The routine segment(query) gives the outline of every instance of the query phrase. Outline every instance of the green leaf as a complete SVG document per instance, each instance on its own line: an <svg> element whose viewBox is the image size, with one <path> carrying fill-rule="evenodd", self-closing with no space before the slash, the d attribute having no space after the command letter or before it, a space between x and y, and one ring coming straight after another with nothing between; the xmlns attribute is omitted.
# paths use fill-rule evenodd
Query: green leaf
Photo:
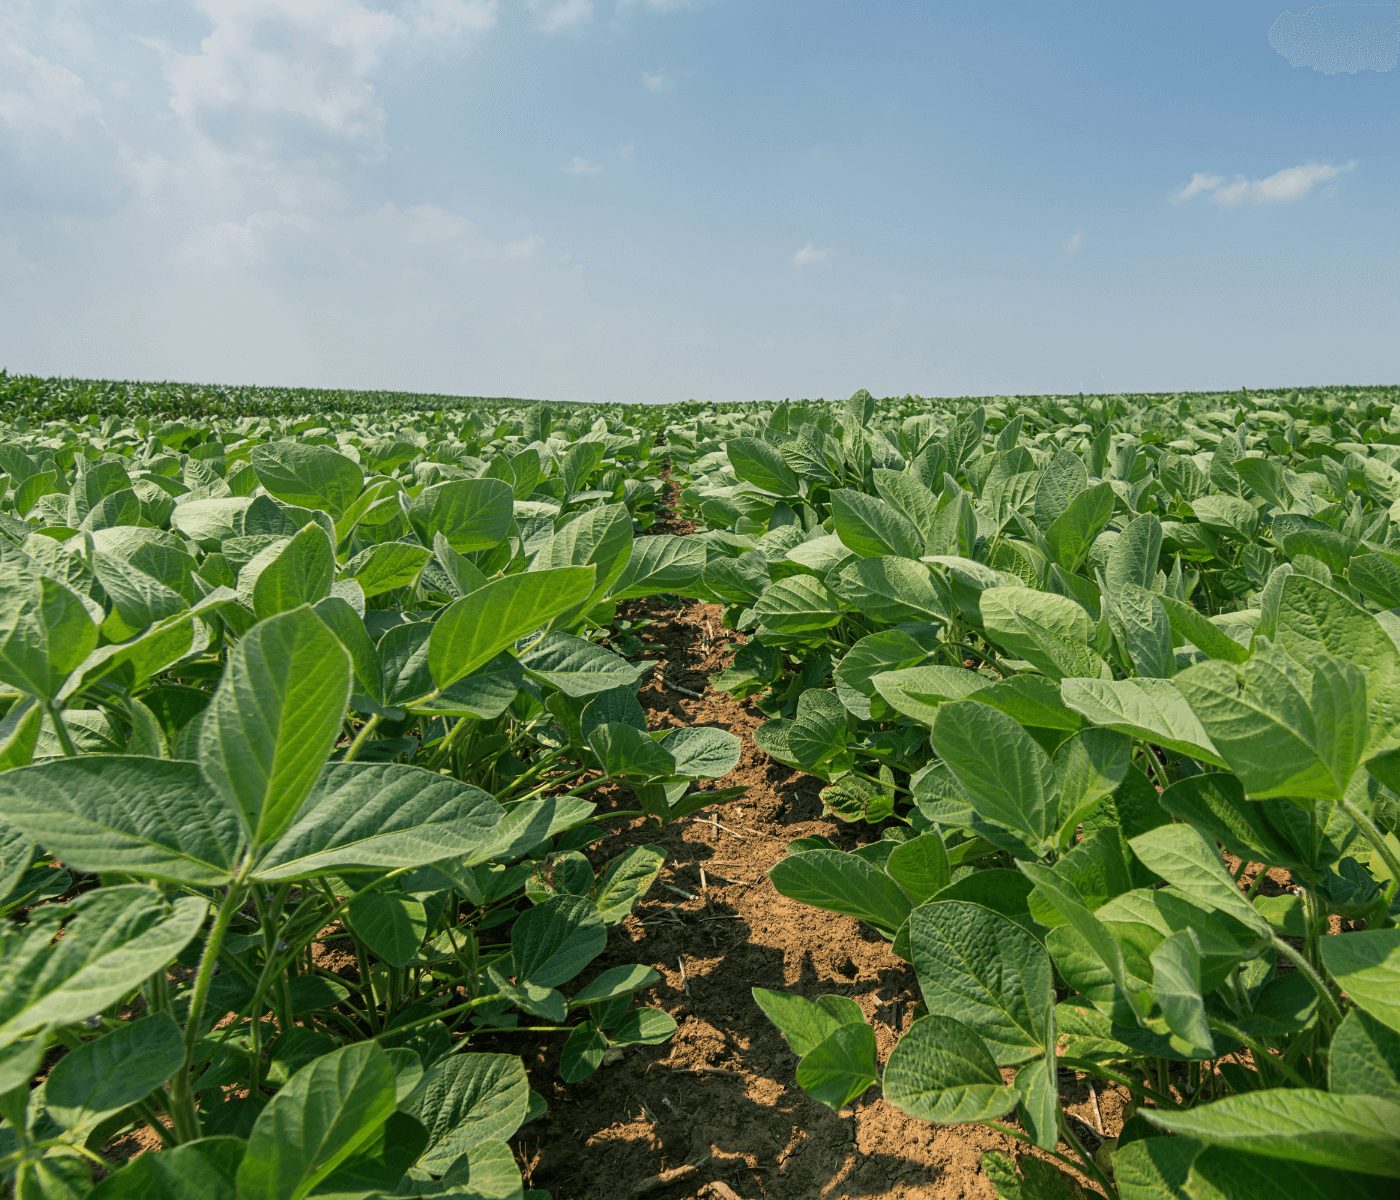
<svg viewBox="0 0 1400 1200"><path fill-rule="evenodd" d="M104 887L84 894L65 905L46 905L32 909L28 924L0 931L0 1049L45 1027L71 1024L91 1017L134 992L150 975L168 965L193 939L207 917L208 905L202 898L188 897L167 903L153 888L133 885Z"/></svg>
<svg viewBox="0 0 1400 1200"><path fill-rule="evenodd" d="M523 637L586 600L593 588L594 568L588 565L526 572L499 578L459 599L444 609L434 624L429 642L428 661L434 683L442 690L482 666Z"/></svg>
<svg viewBox="0 0 1400 1200"><path fill-rule="evenodd" d="M659 1044L669 1039L677 1028L676 1020L667 1013L657 1008L644 1007L630 1011L615 1025L607 1029L608 1040L615 1045Z"/></svg>
<svg viewBox="0 0 1400 1200"><path fill-rule="evenodd" d="M974 701L955 701L941 705L932 727L931 742L967 795L978 815L1034 843L1044 841L1059 824L1051 800L1054 790L1054 772L1049 758L1036 742L1011 717ZM987 752L994 745L996 753Z"/></svg>
<svg viewBox="0 0 1400 1200"><path fill-rule="evenodd" d="M981 591L978 600L980 615L989 640L1011 654L1023 659L1054 679L1076 676L1101 677L1107 674L1107 667L1093 649L1094 629L1088 613L1075 601L1067 597L1018 586L994 586Z"/></svg>
<svg viewBox="0 0 1400 1200"><path fill-rule="evenodd" d="M497 854L504 831L504 810L489 794L449 777L401 764L326 764L295 824L261 855L253 871L254 879L287 881L306 878L330 871L357 868L399 869L452 858L470 867Z"/></svg>
<svg viewBox="0 0 1400 1200"><path fill-rule="evenodd" d="M589 734L588 741L606 774L636 780L652 780L669 778L677 772L675 760L666 748L647 733L624 723L608 722L598 726Z"/></svg>
<svg viewBox="0 0 1400 1200"><path fill-rule="evenodd" d="M1115 494L1109 482L1101 482L1078 493L1064 510L1050 525L1046 532L1046 540L1052 557L1068 571L1076 571L1087 554L1095 538L1111 518L1115 505Z"/></svg>
<svg viewBox="0 0 1400 1200"><path fill-rule="evenodd" d="M630 663L619 655L593 642L567 634L556 632L548 634L521 656L521 664L535 678L558 689L571 697L589 696L618 687L635 688L640 679L652 668L648 663Z"/></svg>
<svg viewBox="0 0 1400 1200"><path fill-rule="evenodd" d="M573 995L568 1003L572 1009L610 1001L651 986L660 980L661 976L655 969L638 964L630 964L606 969Z"/></svg>
<svg viewBox="0 0 1400 1200"><path fill-rule="evenodd" d="M1223 662L1203 662L1180 674L1175 681L1225 763L1238 775L1248 794L1256 798L1283 796L1333 800L1343 795L1368 740L1366 679L1358 668L1340 659L1316 656L1305 666L1276 649L1258 650L1241 670Z"/></svg>
<svg viewBox="0 0 1400 1200"><path fill-rule="evenodd" d="M917 559L925 551L925 540L918 527L896 507L880 498L850 489L837 489L830 493L831 513L836 534L847 547L863 557L891 556L907 559Z"/></svg>
<svg viewBox="0 0 1400 1200"><path fill-rule="evenodd" d="M239 811L255 845L273 841L290 825L311 789L326 758L338 738L350 691L350 660L337 638L305 607L278 615L257 625L234 648L224 674L202 719L199 747L200 769L225 800Z"/></svg>
<svg viewBox="0 0 1400 1200"><path fill-rule="evenodd" d="M415 959L427 935L428 919L422 902L410 896L382 888L359 894L351 900L346 914L351 932L377 956L392 966L406 967Z"/></svg>
<svg viewBox="0 0 1400 1200"><path fill-rule="evenodd" d="M1191 1047L1193 1051L1206 1056L1214 1055L1215 1048L1208 1022L1201 990L1201 965L1200 946L1194 934L1187 930L1175 933L1160 943L1152 952L1150 958L1153 969L1153 994L1169 1029Z"/></svg>
<svg viewBox="0 0 1400 1200"><path fill-rule="evenodd" d="M796 1073L798 1085L811 1096L834 1110L840 1110L856 1099L878 1081L874 1030L863 1022L841 1025L800 1059Z"/></svg>
<svg viewBox="0 0 1400 1200"><path fill-rule="evenodd" d="M524 1121L529 1101L529 1084L520 1058L504 1054L466 1053L447 1057L429 1069L404 1105L404 1110L418 1119L428 1131L428 1145L416 1164L421 1169L439 1175L461 1156L489 1142L505 1140L512 1136Z"/></svg>
<svg viewBox="0 0 1400 1200"><path fill-rule="evenodd" d="M358 495L363 485L363 474L358 464L328 446L288 439L254 446L250 460L260 483L270 494L287 503L305 508L322 508L337 517L345 511Z"/></svg>
<svg viewBox="0 0 1400 1200"><path fill-rule="evenodd" d="M239 599L249 603L261 621L304 604L314 604L330 595L335 575L335 556L330 540L322 526L313 520L288 540L263 552L245 567L239 578ZM245 593L244 577L252 579L249 594Z"/></svg>
<svg viewBox="0 0 1400 1200"><path fill-rule="evenodd" d="M611 926L621 922L648 891L659 875L666 858L664 850L651 844L627 849L608 863L598 881L595 902L598 914L606 925Z"/></svg>
<svg viewBox="0 0 1400 1200"><path fill-rule="evenodd" d="M1018 1089L1003 1082L997 1063L981 1039L971 1028L948 1016L935 1014L917 1019L894 1048L884 1071L883 1088L885 1098L898 1108L924 1120L945 1124L995 1119L1009 1112L1018 1103Z"/></svg>
<svg viewBox="0 0 1400 1200"><path fill-rule="evenodd" d="M609 1044L608 1039L594 1022L587 1021L573 1028L560 1051L560 1076L568 1083L578 1082L591 1076L602 1066Z"/></svg>
<svg viewBox="0 0 1400 1200"><path fill-rule="evenodd" d="M1272 930L1267 921L1250 903L1236 885L1215 847L1196 829L1184 824L1163 825L1130 839L1129 844L1136 858L1192 901L1209 910L1222 912L1243 924L1264 941L1272 940Z"/></svg>
<svg viewBox="0 0 1400 1200"><path fill-rule="evenodd" d="M75 1127L140 1101L171 1077L184 1063L184 1044L181 1030L169 1013L157 1013L122 1024L110 1033L74 1048L54 1065L45 1084L44 1101L51 1114L64 1126Z"/></svg>
<svg viewBox="0 0 1400 1200"><path fill-rule="evenodd" d="M767 492L784 497L796 497L800 491L799 480L775 446L750 436L727 439L725 450L735 474L739 479Z"/></svg>
<svg viewBox="0 0 1400 1200"><path fill-rule="evenodd" d="M238 1168L245 1151L244 1140L232 1137L206 1137L155 1153L144 1154L108 1177L91 1192L91 1200L234 1200L238 1194L235 1181Z"/></svg>
<svg viewBox="0 0 1400 1200"><path fill-rule="evenodd" d="M1116 681L1074 678L1061 681L1061 696L1068 707L1084 716L1092 724L1117 731L1208 763L1224 765L1206 731L1187 700L1171 681L1158 679L1128 679Z"/></svg>
<svg viewBox="0 0 1400 1200"><path fill-rule="evenodd" d="M908 916L912 906L897 884L885 873L857 856L839 851L819 849L790 855L770 868L769 876L777 890L785 896L814 907L855 917L867 922L891 938Z"/></svg>
<svg viewBox="0 0 1400 1200"><path fill-rule="evenodd" d="M1394 1133L1400 1126L1400 1103L1369 1096L1337 1095L1308 1088L1278 1088L1239 1094L1184 1110L1141 1109L1141 1115L1154 1125L1174 1133L1241 1153L1390 1178L1400 1178L1400 1140Z"/></svg>
<svg viewBox="0 0 1400 1200"><path fill-rule="evenodd" d="M1019 923L980 905L964 901L934 900L915 909L909 920L909 951L928 1013L961 1021L983 1038L998 1065L1015 1065L1043 1051L1042 1039L1053 1000L1051 961L1042 944Z"/></svg>
<svg viewBox="0 0 1400 1200"><path fill-rule="evenodd" d="M79 667L98 642L98 626L89 610L75 593L57 581L8 564L0 572L0 587L7 600L0 612L0 680L30 695L49 701L57 697L70 675Z"/></svg>
<svg viewBox="0 0 1400 1200"><path fill-rule="evenodd" d="M912 838L895 846L885 863L885 870L906 894L913 905L919 905L930 899L949 883L951 872L947 851L942 837L936 832L931 831Z"/></svg>
<svg viewBox="0 0 1400 1200"><path fill-rule="evenodd" d="M1400 1032L1400 929L1390 928L1358 931L1321 939L1322 964L1357 1006L1392 1029Z"/></svg>
<svg viewBox="0 0 1400 1200"><path fill-rule="evenodd" d="M792 635L813 632L833 626L842 618L842 603L832 591L819 581L807 575L797 575L774 582L764 587L753 607L753 613L763 627L777 634Z"/></svg>
<svg viewBox="0 0 1400 1200"><path fill-rule="evenodd" d="M663 737L661 744L674 760L674 774L688 778L720 778L730 773L737 766L742 748L739 738L730 731L711 726L692 725L672 730Z"/></svg>
<svg viewBox="0 0 1400 1200"><path fill-rule="evenodd" d="M634 540L627 563L608 594L613 601L667 594L690 596L703 594L701 578L707 559L707 552L703 543L695 537L665 534L654 534Z"/></svg>
<svg viewBox="0 0 1400 1200"><path fill-rule="evenodd" d="M435 535L441 534L453 550L462 554L491 549L506 539L514 524L514 494L509 485L497 479L482 478L451 480L424 488L409 504L409 519L424 545L432 545Z"/></svg>
<svg viewBox="0 0 1400 1200"><path fill-rule="evenodd" d="M559 896L544 901L520 915L511 928L512 958L517 979L546 987L556 987L574 978L602 952L607 940L606 927L591 901L576 897Z"/></svg>
<svg viewBox="0 0 1400 1200"><path fill-rule="evenodd" d="M326 1054L299 1070L258 1115L248 1140L246 1153L236 1173L239 1200L299 1200L374 1136L396 1108L395 1073L390 1059L376 1042L360 1042Z"/></svg>
<svg viewBox="0 0 1400 1200"><path fill-rule="evenodd" d="M796 1056L804 1057L839 1029L848 1024L865 1024L865 1019L859 1007L847 997L825 995L815 1002L794 994L756 987L750 992L763 1013L778 1029Z"/></svg>
<svg viewBox="0 0 1400 1200"><path fill-rule="evenodd" d="M1328 1055L1328 1087L1331 1092L1370 1095L1400 1103L1400 1032L1358 1008L1347 1013L1333 1036Z"/></svg>
<svg viewBox="0 0 1400 1200"><path fill-rule="evenodd" d="M239 815L218 792L213 794L195 764L132 756L94 755L54 760L0 774L0 816L73 868L88 872L110 871L193 886L215 886L232 879L246 841Z"/></svg>

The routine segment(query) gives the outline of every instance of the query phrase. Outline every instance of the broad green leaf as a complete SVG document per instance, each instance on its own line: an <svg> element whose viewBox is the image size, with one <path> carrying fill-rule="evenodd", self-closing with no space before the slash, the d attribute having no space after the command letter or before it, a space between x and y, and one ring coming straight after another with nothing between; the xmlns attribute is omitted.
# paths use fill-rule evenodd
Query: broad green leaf
<svg viewBox="0 0 1400 1200"><path fill-rule="evenodd" d="M71 1050L48 1072L43 1099L51 1114L64 1126L74 1127L142 1100L172 1076L184 1062L183 1032L169 1014L160 1012L123 1023L111 1032Z"/></svg>
<svg viewBox="0 0 1400 1200"><path fill-rule="evenodd" d="M795 1075L799 1086L811 1096L834 1110L841 1110L865 1092L878 1081L874 1030L863 1022L842 1025L801 1058Z"/></svg>
<svg viewBox="0 0 1400 1200"><path fill-rule="evenodd" d="M250 460L260 483L270 494L287 503L306 508L322 508L338 518L357 497L363 485L363 474L358 464L328 446L292 440L286 440L254 446Z"/></svg>
<svg viewBox="0 0 1400 1200"><path fill-rule="evenodd" d="M1349 1012L1335 1032L1328 1054L1328 1087L1331 1092L1370 1095L1400 1103L1400 1031L1372 1017L1360 1008Z"/></svg>
<svg viewBox="0 0 1400 1200"><path fill-rule="evenodd" d="M1235 884L1214 846L1198 831L1189 825L1169 823L1132 838L1129 843L1136 858L1191 900L1205 908L1221 912L1243 924L1264 941L1272 940L1272 931L1267 921L1249 902Z"/></svg>
<svg viewBox="0 0 1400 1200"><path fill-rule="evenodd" d="M954 701L941 706L932 727L931 742L951 770L979 816L1034 842L1043 841L1059 825L1052 801L1055 780L1051 761L1037 743L1009 716L974 701ZM988 747L996 747L996 753L988 753Z"/></svg>
<svg viewBox="0 0 1400 1200"><path fill-rule="evenodd" d="M694 537L665 534L655 535L634 539L627 563L608 593L613 600L620 600L667 594L688 596L703 595L701 579L707 558L707 552L702 542Z"/></svg>
<svg viewBox="0 0 1400 1200"><path fill-rule="evenodd" d="M1168 680L1146 679L1105 680L1074 678L1061 681L1061 695L1066 705L1092 723L1213 764L1223 765L1205 729L1182 693Z"/></svg>
<svg viewBox="0 0 1400 1200"><path fill-rule="evenodd" d="M1088 613L1077 603L1067 597L1023 587L993 586L981 592L979 598L980 616L989 641L1012 655L1023 659L1054 679L1074 676L1104 677L1108 668L1093 649L1094 629Z"/></svg>
<svg viewBox="0 0 1400 1200"><path fill-rule="evenodd" d="M737 767L742 747L738 738L730 731L711 726L696 726L680 727L668 733L660 743L673 758L675 774L689 778L721 778Z"/></svg>
<svg viewBox="0 0 1400 1200"><path fill-rule="evenodd" d="M1087 554L1095 538L1111 518L1115 504L1115 495L1112 486L1106 482L1101 482L1078 493L1064 510L1050 525L1046 532L1046 539L1051 554L1060 565L1069 571L1076 571Z"/></svg>
<svg viewBox="0 0 1400 1200"><path fill-rule="evenodd" d="M659 875L665 861L665 852L657 846L644 845L628 848L609 862L598 879L595 900L597 912L605 924L611 926L621 922L649 890Z"/></svg>
<svg viewBox="0 0 1400 1200"><path fill-rule="evenodd" d="M934 897L950 881L951 871L947 851L942 837L936 832L930 831L898 844L890 854L885 864L886 871L916 906Z"/></svg>
<svg viewBox="0 0 1400 1200"><path fill-rule="evenodd" d="M520 1058L504 1054L468 1053L445 1058L429 1069L403 1107L428 1129L428 1146L416 1163L420 1169L439 1175L459 1157L488 1142L505 1140L513 1135L525 1118L529 1100L529 1084Z"/></svg>
<svg viewBox="0 0 1400 1200"><path fill-rule="evenodd" d="M569 1000L571 1009L607 1002L628 995L659 982L662 976L655 969L638 964L631 964L607 969L577 991Z"/></svg>
<svg viewBox="0 0 1400 1200"><path fill-rule="evenodd" d="M818 849L789 855L770 869L769 876L778 891L791 899L819 908L862 919L892 937L910 913L911 904L896 883L882 871L857 856L839 851Z"/></svg>
<svg viewBox="0 0 1400 1200"><path fill-rule="evenodd" d="M910 955L929 1014L959 1019L983 1039L998 1065L1014 1065L1039 1053L1049 1010L1054 1003L1049 955L1035 937L1017 923L976 903L936 899L913 910L909 926Z"/></svg>
<svg viewBox="0 0 1400 1200"><path fill-rule="evenodd" d="M512 488L501 480L483 478L479 479L456 479L426 487L409 502L409 519L424 545L432 545L435 535L441 534L453 550L462 554L494 548L508 536L514 524L514 500Z"/></svg>
<svg viewBox="0 0 1400 1200"><path fill-rule="evenodd" d="M314 604L330 595L335 575L335 556L329 537L318 522L310 522L289 540L264 552L246 566L239 579L239 599L249 604L260 621L305 604ZM245 590L245 577L251 578L251 586Z"/></svg>
<svg viewBox="0 0 1400 1200"><path fill-rule="evenodd" d="M1153 968L1153 994L1169 1029L1197 1052L1206 1055L1214 1055L1215 1048L1208 1022L1201 990L1200 971L1200 947L1193 933L1184 930L1167 938L1150 954Z"/></svg>
<svg viewBox="0 0 1400 1200"><path fill-rule="evenodd" d="M515 974L518 979L547 987L556 987L574 978L601 953L606 943L606 927L591 901L582 898L559 896L544 901L521 914L512 926L510 937Z"/></svg>
<svg viewBox="0 0 1400 1200"><path fill-rule="evenodd" d="M289 881L352 868L399 869L450 859L472 866L497 854L504 834L504 810L488 793L446 776L401 764L326 764L293 826L261 854L252 872L256 879Z"/></svg>
<svg viewBox="0 0 1400 1200"><path fill-rule="evenodd" d="M794 994L756 987L751 990L753 998L766 1017L777 1027L787 1041L794 1054L803 1058L846 1024L866 1024L861 1010L846 997L824 996L815 1002Z"/></svg>
<svg viewBox="0 0 1400 1200"><path fill-rule="evenodd" d="M596 643L568 634L555 632L548 634L521 656L520 662L531 675L572 697L588 696L617 687L634 688L651 667L646 662L632 664L619 655Z"/></svg>
<svg viewBox="0 0 1400 1200"><path fill-rule="evenodd" d="M200 768L224 799L238 810L256 845L276 839L293 822L339 734L350 692L350 660L337 638L306 608L298 608L260 623L238 642L200 725L199 758Z"/></svg>
<svg viewBox="0 0 1400 1200"><path fill-rule="evenodd" d="M144 1154L102 1181L91 1193L92 1200L235 1200L238 1194L235 1179L247 1144L240 1138L221 1136L202 1138L155 1153Z"/></svg>
<svg viewBox="0 0 1400 1200"><path fill-rule="evenodd" d="M259 1114L248 1139L247 1150L236 1174L239 1200L300 1200L377 1133L396 1107L395 1074L389 1058L375 1041L353 1044L318 1058L297 1072Z"/></svg>
<svg viewBox="0 0 1400 1200"><path fill-rule="evenodd" d="M134 886L107 886L82 895L65 905L45 905L32 910L28 925L0 932L0 1049L47 1027L70 1024L87 1019L134 992L151 974L167 966L193 939L206 918L208 906L205 900L191 896L167 903L153 888Z"/></svg>
<svg viewBox="0 0 1400 1200"><path fill-rule="evenodd" d="M850 608L882 625L944 617L949 609L927 564L907 557L880 556L857 559L848 563L827 579L833 590Z"/></svg>
<svg viewBox="0 0 1400 1200"><path fill-rule="evenodd" d="M428 645L428 659L433 681L442 690L479 668L527 634L532 633L585 600L593 589L594 568L588 565L526 572L497 579L449 605L435 621Z"/></svg>
<svg viewBox="0 0 1400 1200"><path fill-rule="evenodd" d="M766 442L749 436L728 439L725 449L737 478L762 490L779 496L794 497L800 493L799 479L777 449Z"/></svg>
<svg viewBox="0 0 1400 1200"><path fill-rule="evenodd" d="M361 893L352 899L346 914L350 930L378 957L393 966L406 968L416 957L428 933L428 919L422 902L410 896L384 888Z"/></svg>
<svg viewBox="0 0 1400 1200"><path fill-rule="evenodd" d="M896 507L880 498L850 489L836 489L830 495L831 511L836 534L854 552L864 557L890 556L916 560L925 550L924 538L918 527Z"/></svg>
<svg viewBox="0 0 1400 1200"><path fill-rule="evenodd" d="M231 880L246 842L239 816L220 793L212 792L195 764L132 756L86 755L0 773L0 818L17 827L73 868L89 872L110 871L193 886L215 886Z"/></svg>
<svg viewBox="0 0 1400 1200"><path fill-rule="evenodd" d="M0 589L6 593L6 603L0 611L0 679L25 693L47 701L56 698L69 676L96 646L99 628L87 606L67 587L53 579L7 565L0 573Z"/></svg>
<svg viewBox="0 0 1400 1200"><path fill-rule="evenodd" d="M1253 798L1282 796L1335 800L1345 793L1368 737L1367 691L1361 670L1340 659L1316 655L1306 666L1278 651L1257 651L1241 670L1222 662L1203 662L1180 674L1175 681L1218 752Z"/></svg>
<svg viewBox="0 0 1400 1200"><path fill-rule="evenodd" d="M754 615L765 628L779 634L792 635L813 632L831 627L841 619L842 604L838 597L822 583L808 576L798 575L766 585L752 608Z"/></svg>
<svg viewBox="0 0 1400 1200"><path fill-rule="evenodd" d="M1256 1155L1338 1170L1400 1179L1400 1140L1394 1133L1400 1126L1400 1103L1369 1096L1337 1095L1308 1088L1277 1088L1229 1096L1210 1103L1182 1110L1142 1109L1140 1114L1155 1126L1208 1144L1225 1147L1237 1153Z"/></svg>
<svg viewBox="0 0 1400 1200"><path fill-rule="evenodd" d="M675 759L665 747L645 732L623 723L609 722L598 726L589 735L589 743L606 774L636 780L651 780L669 778L676 773Z"/></svg>
<svg viewBox="0 0 1400 1200"><path fill-rule="evenodd" d="M1016 1088L1004 1082L996 1061L976 1031L947 1015L934 1014L917 1019L896 1045L886 1066L883 1081L884 1098L900 1109L922 1119L942 1124L995 1119L1007 1113L1019 1102Z"/></svg>
<svg viewBox="0 0 1400 1200"><path fill-rule="evenodd" d="M1400 929L1370 929L1324 938L1321 944L1322 959L1325 968L1359 1008L1396 1031L1400 1031Z"/></svg>

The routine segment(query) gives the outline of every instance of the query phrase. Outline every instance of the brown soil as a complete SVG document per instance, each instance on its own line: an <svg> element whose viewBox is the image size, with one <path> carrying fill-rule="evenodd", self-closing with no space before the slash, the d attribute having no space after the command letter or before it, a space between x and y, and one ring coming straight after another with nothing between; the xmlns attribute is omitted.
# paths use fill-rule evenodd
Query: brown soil
<svg viewBox="0 0 1400 1200"><path fill-rule="evenodd" d="M581 1084L563 1085L557 1077L557 1046L542 1049L531 1064L534 1084L549 1100L549 1114L521 1130L517 1149L530 1186L551 1189L558 1200L614 1200L639 1193L663 1199L887 1197L893 1200L944 1200L995 1195L979 1164L983 1151L1016 1147L1014 1140L979 1126L940 1127L909 1117L871 1093L838 1116L809 1097L795 1085L795 1057L750 997L752 986L791 990L811 998L831 991L856 999L875 1028L882 1061L911 1020L917 988L911 968L892 954L884 940L854 920L791 902L775 891L766 874L793 838L819 834L850 846L861 836L822 814L817 781L773 763L755 748L749 735L762 718L751 706L709 689L708 678L727 663L729 648L718 605L691 603L644 606L652 623L641 632L659 671L640 695L655 728L684 724L714 724L737 732L745 747L737 770L713 786L745 786L746 795L661 829L638 822L621 834L622 845L646 841L665 847L669 861L657 886L615 935L603 964L643 961L664 976L649 1000L675 1016L678 1032L666 1045L634 1049ZM1112 1135L1121 1124L1121 1099L1069 1081L1064 1098L1087 1125Z"/></svg>

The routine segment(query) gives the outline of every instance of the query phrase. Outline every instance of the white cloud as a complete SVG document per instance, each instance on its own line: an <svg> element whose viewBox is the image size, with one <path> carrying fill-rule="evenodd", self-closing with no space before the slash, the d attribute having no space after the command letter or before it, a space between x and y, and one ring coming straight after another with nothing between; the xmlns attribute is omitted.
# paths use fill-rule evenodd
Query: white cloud
<svg viewBox="0 0 1400 1200"><path fill-rule="evenodd" d="M1228 181L1219 175L1197 172L1188 183L1171 197L1174 203L1182 203L1204 194L1216 205L1232 207L1244 204L1288 204L1304 199L1319 185L1336 179L1357 167L1356 159L1342 164L1315 162L1285 168L1259 179L1250 179L1243 175L1237 175Z"/></svg>
<svg viewBox="0 0 1400 1200"><path fill-rule="evenodd" d="M792 261L794 266L801 268L816 265L826 261L832 257L834 252L829 248L819 248L813 242L809 242L794 253Z"/></svg>
<svg viewBox="0 0 1400 1200"><path fill-rule="evenodd" d="M535 14L535 23L541 31L551 33L572 31L580 28L592 19L594 11L593 0L526 0L528 8Z"/></svg>
<svg viewBox="0 0 1400 1200"><path fill-rule="evenodd" d="M0 121L10 126L23 139L51 137L71 138L82 121L99 119L101 108L82 78L66 67L32 52L21 43L0 44Z"/></svg>
<svg viewBox="0 0 1400 1200"><path fill-rule="evenodd" d="M575 155L569 162L565 163L561 169L564 173L575 176L595 176L601 174L604 169L602 165L584 157Z"/></svg>
<svg viewBox="0 0 1400 1200"><path fill-rule="evenodd" d="M1066 253L1072 255L1077 253L1082 247L1084 243L1084 234L1082 230L1077 230L1064 241L1064 249Z"/></svg>
<svg viewBox="0 0 1400 1200"><path fill-rule="evenodd" d="M636 149L635 142L630 139L619 144L617 151L618 158L628 162L634 158Z"/></svg>
<svg viewBox="0 0 1400 1200"><path fill-rule="evenodd" d="M673 82L672 76L664 70L656 70L654 71L642 71L641 76L642 85L648 90L654 92L662 92L670 89Z"/></svg>

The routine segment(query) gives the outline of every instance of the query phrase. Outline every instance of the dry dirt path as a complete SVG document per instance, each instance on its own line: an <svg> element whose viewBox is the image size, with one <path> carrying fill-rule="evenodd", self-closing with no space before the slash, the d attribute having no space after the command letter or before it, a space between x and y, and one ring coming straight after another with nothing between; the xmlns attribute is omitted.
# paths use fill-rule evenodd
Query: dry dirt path
<svg viewBox="0 0 1400 1200"><path fill-rule="evenodd" d="M795 1057L749 995L753 986L792 990L811 998L833 991L856 999L874 1026L882 1062L911 1018L916 985L910 966L892 955L886 942L853 920L791 902L775 891L766 874L794 838L823 834L843 846L856 844L850 829L823 815L816 780L773 763L756 749L750 735L763 718L752 706L711 688L709 678L728 664L731 647L718 605L688 602L644 606L651 623L640 635L658 670L640 695L653 727L714 725L734 731L744 743L741 762L717 787L744 786L746 794L665 828L634 821L621 835L623 845L650 842L666 849L669 859L660 880L632 917L615 932L604 962L643 962L664 976L649 999L676 1017L678 1032L666 1045L633 1050L580 1085L557 1082L557 1046L538 1055L532 1074L551 1105L547 1116L524 1127L517 1147L528 1185L551 1189L558 1200L617 1200L637 1194L660 1200L735 1200L879 1197L891 1200L949 1200L995 1194L979 1167L984 1150L1013 1148L1012 1140L979 1126L939 1127L909 1117L880 1099L863 1099L838 1116L807 1096L795 1085ZM671 509L657 530L684 534L694 529Z"/></svg>

